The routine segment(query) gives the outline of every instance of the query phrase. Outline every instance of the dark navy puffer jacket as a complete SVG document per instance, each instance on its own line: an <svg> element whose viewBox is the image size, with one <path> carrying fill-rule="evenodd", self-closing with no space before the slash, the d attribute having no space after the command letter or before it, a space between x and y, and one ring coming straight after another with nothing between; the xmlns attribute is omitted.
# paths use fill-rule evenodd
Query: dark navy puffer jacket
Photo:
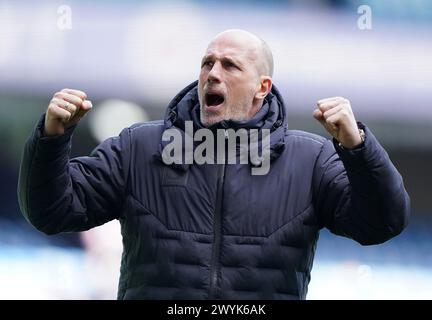
<svg viewBox="0 0 432 320"><path fill-rule="evenodd" d="M354 150L341 149L336 142L312 134L287 129L287 117L283 100L275 87L254 119L245 122L225 121L214 126L225 128L266 128L271 130L271 165L268 175L251 175L250 164L205 165L166 165L160 160L163 129L176 127L182 130L185 120L193 120L196 128L200 127L196 81L177 95L169 105L165 120L143 123L124 129L118 137L110 138L101 144L87 157L69 159L73 127L61 136L43 138L43 116L26 144L21 167L18 190L20 205L25 218L38 229L47 234L86 230L114 219L120 220L124 247L118 293L120 299L305 299L319 231L324 226L335 234L351 238L364 245L379 244L400 233L406 225L409 217L409 200L401 177L371 132L365 126L366 139L362 146Z"/></svg>

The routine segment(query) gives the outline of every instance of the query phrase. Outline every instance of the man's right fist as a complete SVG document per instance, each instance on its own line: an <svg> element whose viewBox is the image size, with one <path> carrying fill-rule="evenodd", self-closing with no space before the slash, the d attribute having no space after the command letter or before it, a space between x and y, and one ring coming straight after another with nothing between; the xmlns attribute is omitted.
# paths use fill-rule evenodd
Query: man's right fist
<svg viewBox="0 0 432 320"><path fill-rule="evenodd" d="M49 104L45 117L44 130L44 135L46 136L63 135L66 129L78 123L80 120L92 107L92 101L86 100L87 96L84 92L72 89L64 89L59 92L55 93Z"/></svg>

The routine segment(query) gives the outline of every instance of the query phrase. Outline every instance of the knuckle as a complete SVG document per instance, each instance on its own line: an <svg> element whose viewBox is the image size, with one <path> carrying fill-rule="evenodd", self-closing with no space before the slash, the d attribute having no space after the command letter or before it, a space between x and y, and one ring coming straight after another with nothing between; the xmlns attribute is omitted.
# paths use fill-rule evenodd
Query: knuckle
<svg viewBox="0 0 432 320"><path fill-rule="evenodd" d="M50 114L55 112L54 109L55 111L56 107L53 103L50 103L48 107L47 112L50 113Z"/></svg>
<svg viewBox="0 0 432 320"><path fill-rule="evenodd" d="M51 103L58 104L63 100L60 98L54 97L51 101L53 102Z"/></svg>

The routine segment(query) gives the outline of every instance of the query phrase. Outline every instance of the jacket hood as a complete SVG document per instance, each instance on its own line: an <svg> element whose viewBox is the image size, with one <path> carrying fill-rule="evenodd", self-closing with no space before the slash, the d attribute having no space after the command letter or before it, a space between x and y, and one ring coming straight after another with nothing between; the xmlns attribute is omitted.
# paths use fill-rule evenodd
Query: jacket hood
<svg viewBox="0 0 432 320"><path fill-rule="evenodd" d="M287 118L285 104L281 95L277 88L273 85L271 91L264 100L262 107L252 119L242 121L232 120L223 120L209 127L203 126L200 119L200 108L198 96L198 79L187 86L182 90L172 99L167 108L164 119L164 130L178 128L181 132L183 137L185 133L185 121L192 121L194 133L197 129L206 128L211 130L232 128L234 130L242 128L247 129L270 129L270 159L274 160L283 152L285 143L285 133L287 129ZM161 158L162 150L170 141L161 141L159 154ZM187 165L180 165L180 166L187 170Z"/></svg>

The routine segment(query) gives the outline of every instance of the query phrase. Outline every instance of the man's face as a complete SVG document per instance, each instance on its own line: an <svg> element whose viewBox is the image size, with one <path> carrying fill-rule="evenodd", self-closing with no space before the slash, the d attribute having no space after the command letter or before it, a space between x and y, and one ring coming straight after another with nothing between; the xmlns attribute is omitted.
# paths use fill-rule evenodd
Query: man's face
<svg viewBox="0 0 432 320"><path fill-rule="evenodd" d="M252 118L261 106L258 107L254 97L260 86L260 78L256 67L257 53L256 45L252 44L242 37L222 36L214 40L209 46L202 60L199 79L198 92L200 104L201 120L204 126L209 126L222 120L244 120Z"/></svg>

